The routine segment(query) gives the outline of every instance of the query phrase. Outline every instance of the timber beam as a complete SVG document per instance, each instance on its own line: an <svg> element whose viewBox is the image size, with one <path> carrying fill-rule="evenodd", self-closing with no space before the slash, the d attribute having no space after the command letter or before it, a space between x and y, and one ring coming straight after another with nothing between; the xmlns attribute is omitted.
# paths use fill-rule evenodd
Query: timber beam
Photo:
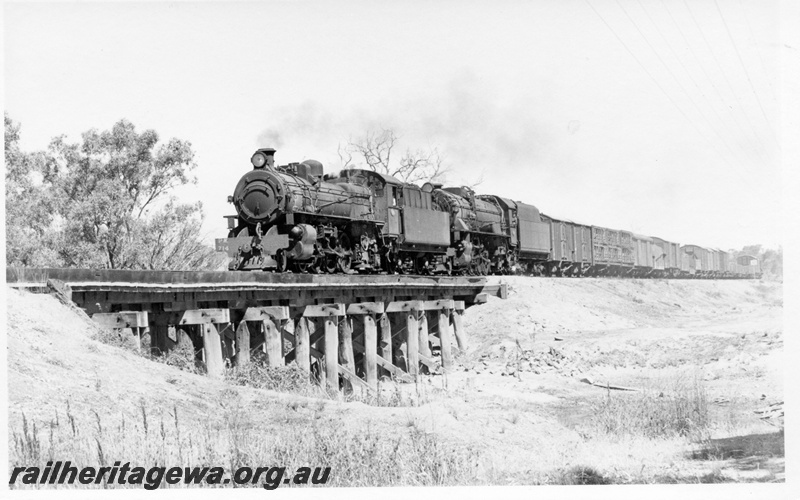
<svg viewBox="0 0 800 500"><path fill-rule="evenodd" d="M114 329L131 329L139 339L149 329L153 352L164 352L188 340L205 362L209 376L222 377L227 363L243 367L262 349L267 365L279 367L293 362L310 375L314 372L330 390L376 389L379 377L386 376L401 380L414 380L421 374L447 372L453 369L453 343L462 352L468 344L462 316L466 307L487 301L491 296L506 298L507 285L488 285L483 277L314 275L237 272L147 272L143 271L31 269L7 268L7 283L13 287L45 292L47 280L61 280L72 292L71 299L101 326Z"/></svg>
<svg viewBox="0 0 800 500"><path fill-rule="evenodd" d="M92 315L92 320L100 326L106 328L117 330L129 329L136 337L137 348L141 351L141 338L146 333L149 326L148 315L147 311L122 311L114 313L96 313Z"/></svg>

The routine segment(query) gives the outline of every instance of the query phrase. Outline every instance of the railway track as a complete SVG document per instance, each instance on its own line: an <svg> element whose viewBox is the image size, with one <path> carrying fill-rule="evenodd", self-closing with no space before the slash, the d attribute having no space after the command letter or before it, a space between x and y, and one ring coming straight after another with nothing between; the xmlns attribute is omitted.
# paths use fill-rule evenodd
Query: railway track
<svg viewBox="0 0 800 500"><path fill-rule="evenodd" d="M7 285L36 292L57 290L101 325L134 335L140 348L163 354L183 342L191 342L211 377L222 377L226 366L246 366L255 350L262 350L270 366L283 366L292 361L332 389L357 387L375 391L379 375L412 379L421 373L452 369L452 344L464 350L468 338L461 318L465 308L487 301L488 296L507 297L506 284L488 285L484 277L461 277L389 275L323 275L244 272L143 271L35 268L6 268ZM149 334L150 345L142 345L142 338Z"/></svg>

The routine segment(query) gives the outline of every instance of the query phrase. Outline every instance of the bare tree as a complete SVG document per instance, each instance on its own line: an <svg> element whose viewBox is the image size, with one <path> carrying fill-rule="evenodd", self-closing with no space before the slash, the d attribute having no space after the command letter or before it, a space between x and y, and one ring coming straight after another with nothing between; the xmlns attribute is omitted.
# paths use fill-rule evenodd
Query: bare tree
<svg viewBox="0 0 800 500"><path fill-rule="evenodd" d="M347 146L339 148L339 156L345 168L355 168L360 166L371 170L392 176L409 183L423 183L429 181L443 180L448 169L441 154L436 147L429 150L416 149L412 151L409 147L398 161L392 161L399 139L392 129L382 129L378 131L370 130L363 136L355 140L350 140ZM353 155L363 159L363 164L359 165L353 162Z"/></svg>
<svg viewBox="0 0 800 500"><path fill-rule="evenodd" d="M390 175L400 178L412 183L443 180L447 169L437 148L434 148L429 151L418 150L414 152L407 150L400 161L400 165L394 170L390 172Z"/></svg>
<svg viewBox="0 0 800 500"><path fill-rule="evenodd" d="M340 142L337 147L337 151L341 164L342 168L348 169L351 168L355 168L353 161L353 153L349 144L344 146Z"/></svg>
<svg viewBox="0 0 800 500"><path fill-rule="evenodd" d="M485 181L485 170L486 169L482 170L478 177L477 177L472 180L465 183L464 186L474 190L479 186Z"/></svg>

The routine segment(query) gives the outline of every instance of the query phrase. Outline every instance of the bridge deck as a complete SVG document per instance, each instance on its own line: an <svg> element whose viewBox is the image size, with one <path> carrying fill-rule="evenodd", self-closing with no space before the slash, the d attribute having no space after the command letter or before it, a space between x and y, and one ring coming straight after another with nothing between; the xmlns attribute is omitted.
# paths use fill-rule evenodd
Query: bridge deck
<svg viewBox="0 0 800 500"><path fill-rule="evenodd" d="M237 271L160 271L138 270L103 270L64 268L23 268L7 267L6 274L8 284L45 283L47 279L55 279L68 283L82 284L86 283L167 284L229 284L240 286L247 284L258 285L333 285L350 284L361 285L370 283L375 284L401 284L405 285L422 284L435 284L447 286L485 284L487 280L483 277L434 276L343 274L317 274L277 273Z"/></svg>
<svg viewBox="0 0 800 500"><path fill-rule="evenodd" d="M417 276L399 275L343 275L284 274L231 271L212 272L194 271L97 270L85 269L26 268L7 268L5 281L14 288L44 289L48 280L58 280L70 286L74 301L89 312L105 312L134 304L164 304L167 310L174 310L187 304L212 303L216 306L240 307L244 304L277 305L304 305L334 301L346 303L365 301L430 300L449 299L462 300L467 304L483 301L487 295L505 298L506 285L488 285L484 277Z"/></svg>

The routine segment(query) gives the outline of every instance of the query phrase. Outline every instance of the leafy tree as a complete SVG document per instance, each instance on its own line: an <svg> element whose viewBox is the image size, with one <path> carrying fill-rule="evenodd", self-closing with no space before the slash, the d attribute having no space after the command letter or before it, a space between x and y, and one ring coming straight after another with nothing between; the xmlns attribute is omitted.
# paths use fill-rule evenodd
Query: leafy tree
<svg viewBox="0 0 800 500"><path fill-rule="evenodd" d="M202 213L202 203L186 204L178 204L171 199L164 207L147 220L139 234L143 234L135 248L136 261L145 269L170 269L174 270L209 269L219 268L228 261L226 255L216 256L209 252L212 249L197 238L202 222L202 214L198 220L197 215Z"/></svg>
<svg viewBox="0 0 800 500"><path fill-rule="evenodd" d="M781 245L776 249L764 249L761 244L745 245L741 250L730 250L729 252L733 259L743 255L753 256L757 258L760 264L763 275L768 278L773 279L783 279L783 254Z"/></svg>
<svg viewBox="0 0 800 500"><path fill-rule="evenodd" d="M744 246L740 253L741 255L745 255L758 256L762 253L762 244L754 244L750 245Z"/></svg>
<svg viewBox="0 0 800 500"><path fill-rule="evenodd" d="M4 114L4 125L5 178L6 186L5 197L6 219L6 247L7 263L28 266L60 265L57 253L52 249L56 236L49 228L53 219L54 210L53 201L42 182L41 174L44 157L41 153L35 154L24 153L19 149L20 125L13 122L9 116Z"/></svg>
<svg viewBox="0 0 800 500"><path fill-rule="evenodd" d="M17 161L17 169L7 174L20 197L20 205L45 210L49 216L43 223L41 231L46 236L38 240L40 260L20 258L21 252L9 253L8 262L25 265L41 265L42 259L49 265L121 269L198 269L219 267L221 257L199 239L202 217L201 204L179 204L172 194L173 188L197 181L191 174L196 167L190 143L173 138L160 146L158 134L151 129L138 133L132 123L122 119L107 131L88 130L79 143L70 143L62 136L52 139L47 152L34 155L35 160ZM9 216L18 227L29 223L26 210ZM13 153L18 133L12 124L12 145L5 148ZM39 186L25 183L38 172Z"/></svg>
<svg viewBox="0 0 800 500"><path fill-rule="evenodd" d="M782 279L783 275L783 260L782 247L779 246L777 250L772 249L768 249L764 251L763 255L760 256L762 271L766 277L778 278Z"/></svg>
<svg viewBox="0 0 800 500"><path fill-rule="evenodd" d="M396 148L399 138L392 129L382 129L378 131L369 131L364 135L354 140L350 140L346 146L339 148L339 155L344 168L363 168L390 175L408 183L423 183L429 181L443 180L448 170L437 148L426 150L420 149L413 151L409 148L397 159Z"/></svg>

